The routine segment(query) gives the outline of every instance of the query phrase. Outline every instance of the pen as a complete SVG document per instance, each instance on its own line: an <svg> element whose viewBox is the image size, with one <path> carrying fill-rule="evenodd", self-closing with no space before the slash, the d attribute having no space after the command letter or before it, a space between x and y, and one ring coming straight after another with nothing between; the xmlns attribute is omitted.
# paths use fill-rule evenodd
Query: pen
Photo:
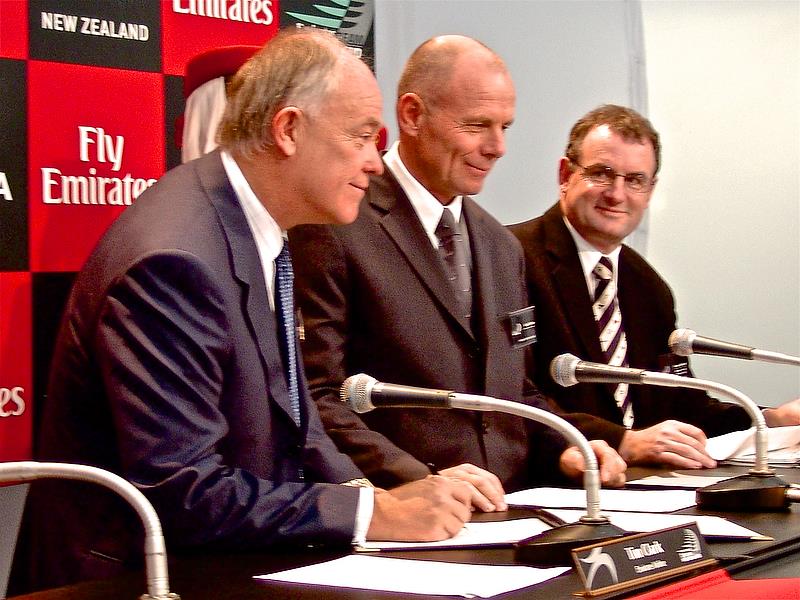
<svg viewBox="0 0 800 600"><path fill-rule="evenodd" d="M429 462L425 464L429 469L433 475L438 475L440 474L434 463Z"/></svg>

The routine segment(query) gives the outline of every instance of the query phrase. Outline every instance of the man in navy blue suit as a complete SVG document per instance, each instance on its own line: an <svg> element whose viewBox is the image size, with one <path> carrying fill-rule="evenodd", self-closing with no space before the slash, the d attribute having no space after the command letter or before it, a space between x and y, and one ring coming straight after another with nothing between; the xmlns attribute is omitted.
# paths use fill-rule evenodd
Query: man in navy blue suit
<svg viewBox="0 0 800 600"><path fill-rule="evenodd" d="M219 130L220 149L168 173L113 224L84 266L70 295L55 350L38 451L39 459L91 464L120 474L143 491L160 515L170 550L258 549L281 544L311 545L348 544L364 539L437 540L456 534L471 513L468 485L438 475L388 491L356 486L364 476L325 434L314 403L309 398L300 357L290 349L297 335L286 336L274 279L286 229L301 223L348 223L355 219L371 174L381 174L382 164L374 143L381 124L381 96L372 72L331 34L310 30L280 33L244 66L231 83L231 96ZM136 562L142 533L133 513L116 497L78 483L43 485L34 492L35 563L39 586L111 575Z"/></svg>

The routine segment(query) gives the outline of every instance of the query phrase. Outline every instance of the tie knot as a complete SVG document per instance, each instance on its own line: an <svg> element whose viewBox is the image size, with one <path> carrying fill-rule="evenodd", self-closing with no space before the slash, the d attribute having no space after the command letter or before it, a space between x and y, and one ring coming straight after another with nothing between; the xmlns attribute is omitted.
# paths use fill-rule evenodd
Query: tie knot
<svg viewBox="0 0 800 600"><path fill-rule="evenodd" d="M282 247L276 260L277 261L285 262L290 261L290 254L288 245L288 241L284 238Z"/></svg>
<svg viewBox="0 0 800 600"><path fill-rule="evenodd" d="M291 262L291 258L287 241L284 239L282 248L275 260L276 272L278 283L278 287L285 286L293 286L293 271Z"/></svg>
<svg viewBox="0 0 800 600"><path fill-rule="evenodd" d="M596 276L602 280L611 280L613 273L613 266L611 261L607 256L602 256L596 265L593 271Z"/></svg>
<svg viewBox="0 0 800 600"><path fill-rule="evenodd" d="M443 210L441 218L435 232L436 236L440 239L449 238L457 234L456 225L453 213L446 207Z"/></svg>

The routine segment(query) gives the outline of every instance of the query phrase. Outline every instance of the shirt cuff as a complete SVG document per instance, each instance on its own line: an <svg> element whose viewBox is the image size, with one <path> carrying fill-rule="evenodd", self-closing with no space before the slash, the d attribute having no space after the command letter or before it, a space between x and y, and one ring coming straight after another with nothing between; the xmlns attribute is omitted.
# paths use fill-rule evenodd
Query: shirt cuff
<svg viewBox="0 0 800 600"><path fill-rule="evenodd" d="M357 508L355 523L355 527L352 544L356 546L363 545L366 541L366 537L372 517L374 508L374 488L368 487L359 487L359 498Z"/></svg>

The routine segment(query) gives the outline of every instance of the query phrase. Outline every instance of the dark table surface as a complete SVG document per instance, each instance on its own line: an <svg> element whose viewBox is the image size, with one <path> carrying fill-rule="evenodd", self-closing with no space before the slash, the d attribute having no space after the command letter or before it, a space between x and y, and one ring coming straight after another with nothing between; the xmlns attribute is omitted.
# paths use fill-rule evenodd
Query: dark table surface
<svg viewBox="0 0 800 600"><path fill-rule="evenodd" d="M257 581L252 577L345 556L347 552L329 553L314 551L289 553L284 552L189 556L170 555L169 564L170 588L185 600L314 599L358 600L416 598L421 596L386 592ZM716 514L775 539L770 541L710 541L712 555L736 578L771 578L800 577L800 506L795 504L786 511L772 512L714 512L691 508L679 512L683 514ZM142 572L135 572L113 580L90 582L16 597L15 600L87 600L137 598L147 590ZM514 565L513 549L507 547L450 550L390 552L391 557L479 564ZM581 581L572 568L568 573L547 582L495 597L502 599L568 598L581 589ZM474 520L492 520L530 516L530 512L523 509L514 509L502 514L476 514ZM707 475L733 475L747 472L741 467L722 467L717 469L691 473ZM787 483L800 483L800 468L775 470ZM664 471L629 468L629 480ZM599 597L604 598L620 597L644 591L640 589Z"/></svg>

